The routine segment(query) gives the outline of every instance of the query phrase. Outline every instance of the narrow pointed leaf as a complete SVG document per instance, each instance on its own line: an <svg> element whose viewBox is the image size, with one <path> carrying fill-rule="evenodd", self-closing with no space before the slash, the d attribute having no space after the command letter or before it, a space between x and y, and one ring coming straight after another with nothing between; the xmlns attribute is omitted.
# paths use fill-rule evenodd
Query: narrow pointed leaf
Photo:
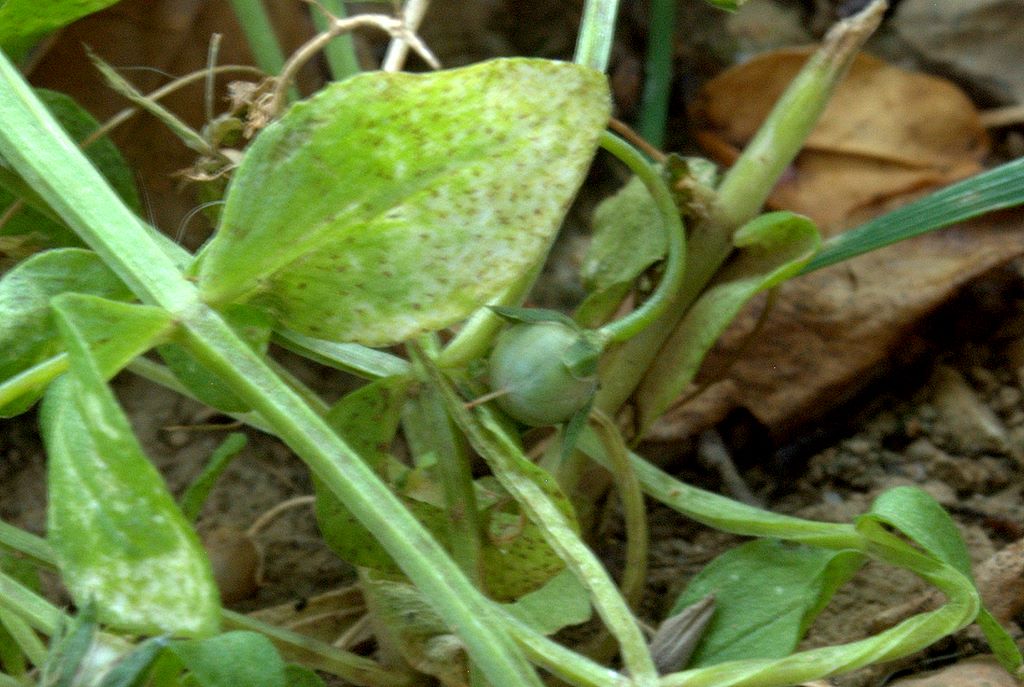
<svg viewBox="0 0 1024 687"><path fill-rule="evenodd" d="M636 394L640 409L640 427L649 427L685 389L695 376L704 357L745 303L758 292L771 288L798 273L813 256L820 245L820 236L812 221L788 211L765 214L741 227L733 237L738 253L722 270L711 285L691 308L663 346L659 355L645 374Z"/></svg>
<svg viewBox="0 0 1024 687"><path fill-rule="evenodd" d="M157 471L146 458L130 426L89 351L75 312L58 309L56 320L68 348L72 372L51 385L43 405L42 424L49 460L48 537L57 555L62 577L77 604L94 603L100 622L134 633L204 635L215 631L219 622L220 607L209 563L193 530L177 507Z"/></svg>
<svg viewBox="0 0 1024 687"><path fill-rule="evenodd" d="M200 289L206 301L218 304L256 297L271 307L286 327L322 339L386 345L456 323L505 290L544 256L596 150L598 136L609 116L609 90L602 74L577 65L531 59L504 59L432 74L366 73L330 86L265 129L249 149L229 188L220 228L197 265Z"/></svg>

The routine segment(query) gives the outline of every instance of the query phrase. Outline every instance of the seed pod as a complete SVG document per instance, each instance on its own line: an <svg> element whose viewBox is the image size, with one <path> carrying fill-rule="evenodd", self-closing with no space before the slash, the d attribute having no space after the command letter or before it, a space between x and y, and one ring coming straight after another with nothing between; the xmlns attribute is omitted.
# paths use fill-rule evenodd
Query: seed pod
<svg viewBox="0 0 1024 687"><path fill-rule="evenodd" d="M562 323L547 321L543 322L515 324L500 335L490 358L490 379L493 390L506 392L497 398L497 403L512 418L531 426L545 426L565 422L585 406L593 396L597 388L597 374L574 372L566 363L567 352L582 341L581 333Z"/></svg>

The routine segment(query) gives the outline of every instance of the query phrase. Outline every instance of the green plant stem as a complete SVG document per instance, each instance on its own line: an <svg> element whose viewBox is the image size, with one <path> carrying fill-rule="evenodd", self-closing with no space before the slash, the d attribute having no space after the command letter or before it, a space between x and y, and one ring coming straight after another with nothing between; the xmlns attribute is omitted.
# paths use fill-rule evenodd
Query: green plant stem
<svg viewBox="0 0 1024 687"><path fill-rule="evenodd" d="M626 687L631 684L629 679L616 671L605 667L553 641L510 614L505 613L504 620L511 629L518 643L523 647L530 659L564 681L579 687Z"/></svg>
<svg viewBox="0 0 1024 687"><path fill-rule="evenodd" d="M648 41L645 62L644 83L637 126L637 133L656 148L663 148L666 132L666 128L673 75L673 40L676 22L676 8L677 0L651 0L651 17L648 26Z"/></svg>
<svg viewBox="0 0 1024 687"><path fill-rule="evenodd" d="M590 425L603 444L609 460L613 482L622 502L626 531L626 554L620 586L621 594L631 608L637 609L642 598L647 574L648 540L647 514L642 491L629 458L627 448L619 430L608 416L600 411L593 411L589 417ZM604 629L587 641L581 652L603 663L614 657L615 649L608 631Z"/></svg>
<svg viewBox="0 0 1024 687"><path fill-rule="evenodd" d="M578 536L572 524L538 484L528 474L529 469L538 470L522 453L518 446L485 405L471 412L445 377L443 371L427 358L419 354L420 359L430 377L431 385L442 393L448 412L469 439L470 443L488 463L494 475L520 506L529 519L540 528L545 540L575 574L589 592L594 606L610 631L619 642L623 662L638 687L644 687L656 683L657 673L645 639L633 614L603 566Z"/></svg>
<svg viewBox="0 0 1024 687"><path fill-rule="evenodd" d="M415 674L384 668L374 661L337 648L314 638L263 622L242 614L225 610L222 617L229 628L257 632L271 639L285 658L310 668L336 675L353 684L368 687L409 687L420 682Z"/></svg>
<svg viewBox="0 0 1024 687"><path fill-rule="evenodd" d="M47 652L47 648L33 629L21 616L8 609L0 608L0 623L14 641L25 656L36 666L43 665Z"/></svg>
<svg viewBox="0 0 1024 687"><path fill-rule="evenodd" d="M262 0L231 0L232 7L245 36L257 65L266 73L270 75L279 75L285 61L283 53Z"/></svg>
<svg viewBox="0 0 1024 687"><path fill-rule="evenodd" d="M837 549L864 550L866 543L852 525L816 522L779 514L753 507L711 492L699 489L677 480L631 451L629 457L640 484L646 494L696 521L719 530L744 536L767 537ZM578 448L610 470L611 463L599 438L591 430L585 430L579 437Z"/></svg>
<svg viewBox="0 0 1024 687"><path fill-rule="evenodd" d="M0 153L110 267L144 303L161 306L173 315L184 329L190 350L251 406L376 537L468 647L468 651L495 687L541 686L539 678L503 628L492 604L482 597L433 538L347 444L281 380L264 363L217 313L199 301L198 293L57 124L5 56L0 56Z"/></svg>
<svg viewBox="0 0 1024 687"><path fill-rule="evenodd" d="M601 72L607 71L615 30L616 17L618 8L618 0L586 0L581 24L579 29L574 62L581 65L590 67Z"/></svg>
<svg viewBox="0 0 1024 687"><path fill-rule="evenodd" d="M65 372L68 368L69 363L65 353L60 353L16 374L0 383L0 407L4 406L23 395L43 388L59 375Z"/></svg>
<svg viewBox="0 0 1024 687"><path fill-rule="evenodd" d="M9 576L0 571L0 606L17 614L22 618L32 627L47 636L51 636L56 632L61 620L63 613L48 601Z"/></svg>
<svg viewBox="0 0 1024 687"><path fill-rule="evenodd" d="M334 38L324 49L324 55L333 79L337 81L341 81L360 72L360 67L355 50L352 34L343 34ZM320 0L320 5L335 18L342 19L348 16L344 0ZM329 18L324 15L316 5L311 8L313 22L317 31L323 32L328 30L330 23Z"/></svg>
<svg viewBox="0 0 1024 687"><path fill-rule="evenodd" d="M642 332L621 346L609 350L602 361L601 385L594 407L613 415L626 402L647 369L689 308L732 251L732 233L756 215L781 175L792 161L813 129L831 94L864 43L880 22L885 8L885 0L876 0L862 12L838 24L828 33L822 46L807 62L780 98L755 136L723 179L708 218L695 226L689 238L684 281L661 316Z"/></svg>
<svg viewBox="0 0 1024 687"><path fill-rule="evenodd" d="M479 587L482 580L482 524L480 520L469 455L463 438L452 425L439 394L432 387L422 389L408 404L403 419L404 433L409 444L417 456L432 454L436 460L435 474L443 489L450 544L453 558L471 581ZM428 373L416 364L417 378L425 382Z"/></svg>
<svg viewBox="0 0 1024 687"><path fill-rule="evenodd" d="M635 149L626 142L610 133L605 132L601 134L600 145L629 167L644 183L655 202L660 214L666 234L667 249L664 274L655 292L638 308L629 314L600 328L601 339L612 342L626 341L645 329L661 316L683 284L685 276L686 249L685 232L679 211L669 190L658 171Z"/></svg>
<svg viewBox="0 0 1024 687"><path fill-rule="evenodd" d="M646 510L642 489L629 457L627 448L620 433L613 420L599 410L591 414L591 425L603 443L611 468L616 489L622 502L626 532L626 553L624 570L620 586L623 596L632 608L637 609L641 600L646 580L649 536Z"/></svg>
<svg viewBox="0 0 1024 687"><path fill-rule="evenodd" d="M54 553L45 540L26 531L0 520L0 550L4 550L21 553L29 558L33 564L45 567L54 567Z"/></svg>
<svg viewBox="0 0 1024 687"><path fill-rule="evenodd" d="M441 368L455 368L464 366L486 354L497 334L505 324L505 320L494 313L490 306L509 306L513 307L521 305L542 271L543 265L538 264L520 278L495 301L475 312L438 356L436 362Z"/></svg>

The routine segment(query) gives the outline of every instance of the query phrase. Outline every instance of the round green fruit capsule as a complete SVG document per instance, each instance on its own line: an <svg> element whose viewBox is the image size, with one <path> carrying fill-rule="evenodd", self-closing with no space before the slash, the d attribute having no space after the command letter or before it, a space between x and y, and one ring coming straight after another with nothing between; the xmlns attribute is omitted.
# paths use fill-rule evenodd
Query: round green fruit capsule
<svg viewBox="0 0 1024 687"><path fill-rule="evenodd" d="M566 352L581 340L580 333L560 322L516 323L500 335L490 358L490 378L492 389L506 392L497 398L497 403L512 418L531 426L546 426L568 421L575 413L585 407L596 391L597 385L596 375L581 376L572 372L564 362Z"/></svg>

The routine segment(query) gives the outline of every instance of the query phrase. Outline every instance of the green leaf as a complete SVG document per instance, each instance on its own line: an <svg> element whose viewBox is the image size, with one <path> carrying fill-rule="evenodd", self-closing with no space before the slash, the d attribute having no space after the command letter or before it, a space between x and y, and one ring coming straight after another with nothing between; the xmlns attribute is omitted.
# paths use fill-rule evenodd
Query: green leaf
<svg viewBox="0 0 1024 687"><path fill-rule="evenodd" d="M575 574L568 570L563 570L538 589L522 596L515 602L505 606L508 612L543 634L550 635L565 627L580 624L589 620L593 614L587 589L581 584Z"/></svg>
<svg viewBox="0 0 1024 687"><path fill-rule="evenodd" d="M410 380L405 377L389 377L369 384L347 395L332 407L325 418L333 429L355 450L364 461L380 474L388 466L390 459L388 450L400 424L402 407L410 387ZM390 556L369 532L321 481L313 477L316 499L315 510L318 524L328 546L341 558L355 565L396 573L400 570ZM433 522L435 527L443 527L444 515L439 509L424 504L415 515L422 521ZM428 529L437 530L428 525Z"/></svg>
<svg viewBox="0 0 1024 687"><path fill-rule="evenodd" d="M1024 158L1009 162L947 187L928 196L838 235L826 241L821 250L803 269L802 273L810 272L924 233L991 212L1024 204Z"/></svg>
<svg viewBox="0 0 1024 687"><path fill-rule="evenodd" d="M795 546L768 540L759 540L742 545L718 557L693 579L673 606L670 616L712 594L715 600L715 613L692 657L691 667L702 667L736 659L777 658L789 655L796 647L806 630L837 588L851 577L866 558L856 551L836 551L799 545Z"/></svg>
<svg viewBox="0 0 1024 687"><path fill-rule="evenodd" d="M269 639L257 633L245 631L232 631L204 639L175 642L170 645L170 649L184 664L200 687L287 687L285 664Z"/></svg>
<svg viewBox="0 0 1024 687"><path fill-rule="evenodd" d="M179 503L182 513L189 521L194 522L198 516L209 494L222 474L245 446L247 442L247 436L240 432L233 432L226 437L213 452L200 474L194 478L180 498Z"/></svg>
<svg viewBox="0 0 1024 687"><path fill-rule="evenodd" d="M217 376L210 372L185 348L174 343L158 347L157 352L181 383L201 402L225 413L238 413L247 412L252 409L237 397ZM271 336L272 319L264 310L243 304L227 306L222 314L243 340L259 353L265 353Z"/></svg>
<svg viewBox="0 0 1024 687"><path fill-rule="evenodd" d="M52 297L65 292L83 292L114 299L127 300L132 296L122 282L107 268L96 254L83 249L67 248L40 253L25 260L0 279L0 349L5 352L0 358L0 379L6 379L63 350L51 318L49 301Z"/></svg>
<svg viewBox="0 0 1024 687"><path fill-rule="evenodd" d="M465 68L426 74L369 72L329 86L264 130L247 152L229 188L221 226L198 264L199 285L205 301L218 304L256 296L274 310L285 326L322 339L386 345L453 324L497 296L542 259L589 164L609 115L609 94L605 76L577 65L532 59L499 59Z"/></svg>
<svg viewBox="0 0 1024 687"><path fill-rule="evenodd" d="M51 306L66 316L74 319L78 335L87 346L103 380L108 380L135 358L169 337L176 327L173 317L165 310L159 307L121 302L87 294L65 293L51 299Z"/></svg>
<svg viewBox="0 0 1024 687"><path fill-rule="evenodd" d="M771 288L798 273L820 246L820 236L814 224L805 217L788 212L777 212L763 215L741 227L733 237L737 253L685 315L645 374L636 394L640 410L640 428L648 428L685 389L695 376L704 357L745 303L758 292Z"/></svg>
<svg viewBox="0 0 1024 687"><path fill-rule="evenodd" d="M209 563L194 531L176 506L161 477L144 454L87 346L77 312L57 306L56 319L68 349L72 372L51 385L44 400L41 419L48 458L48 538L57 555L63 581L79 605L94 602L101 622L130 632L156 634L206 635L218 629L220 606Z"/></svg>
<svg viewBox="0 0 1024 687"><path fill-rule="evenodd" d="M665 256L667 249L666 235L658 208L642 180L634 176L622 189L599 204L593 216L593 236L579 273L589 294L577 313L577 319L593 325L599 324L615 310L634 282L642 273Z"/></svg>
<svg viewBox="0 0 1024 687"><path fill-rule="evenodd" d="M26 202L24 208L10 216L0 229L0 237L20 237L19 251L32 252L47 248L82 245L80 239L62 222L58 220L45 204L0 158L0 216L20 197ZM132 170L111 140L104 136L92 142L83 152L104 176L121 198L132 209L137 211L141 208ZM74 141L86 141L99 127L99 123L70 97L61 93L44 89L34 91ZM0 17L10 3L0 7Z"/></svg>
<svg viewBox="0 0 1024 687"><path fill-rule="evenodd" d="M79 18L114 4L118 0L50 0L42 4L28 0L6 0L0 7L0 46L10 53L13 48L25 48L32 41Z"/></svg>
<svg viewBox="0 0 1024 687"><path fill-rule="evenodd" d="M927 553L955 569L968 579L973 581L969 552L953 520L935 499L926 492L916 487L905 486L891 489L880 495L873 504L870 512L857 520L878 522L897 529L924 549ZM1024 663L1024 659L1011 636L986 609L982 608L976 621L983 631L989 644L1000 663L1012 674L1016 674Z"/></svg>

